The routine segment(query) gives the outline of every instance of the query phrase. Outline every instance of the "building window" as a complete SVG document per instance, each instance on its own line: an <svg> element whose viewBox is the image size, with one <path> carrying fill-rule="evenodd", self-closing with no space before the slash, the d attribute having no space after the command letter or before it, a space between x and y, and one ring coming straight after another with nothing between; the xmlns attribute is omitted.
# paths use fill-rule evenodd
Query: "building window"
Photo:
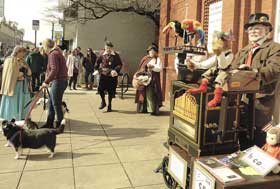
<svg viewBox="0 0 280 189"><path fill-rule="evenodd" d="M277 0L276 11L276 15L275 22L274 26L275 24L274 35L274 40L279 43L280 43L280 0Z"/></svg>
<svg viewBox="0 0 280 189"><path fill-rule="evenodd" d="M212 35L214 31L221 31L222 21L222 13L223 1L221 0L205 0L204 5L204 11L205 9L204 18L204 30L206 34L207 45L209 52L212 52Z"/></svg>

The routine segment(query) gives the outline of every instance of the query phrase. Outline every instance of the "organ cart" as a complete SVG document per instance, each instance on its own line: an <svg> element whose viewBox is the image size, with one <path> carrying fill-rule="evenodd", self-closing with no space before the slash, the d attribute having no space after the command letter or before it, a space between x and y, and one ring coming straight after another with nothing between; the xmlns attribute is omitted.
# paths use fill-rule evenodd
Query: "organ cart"
<svg viewBox="0 0 280 189"><path fill-rule="evenodd" d="M243 138L248 145L254 138L254 103L255 93L259 90L260 81L258 75L252 71L241 71L231 74L230 78L224 88L224 92L221 104L219 106L212 108L207 107L207 102L213 97L213 88L210 87L207 93L189 94L185 93L189 89L197 88L201 75L205 70L190 71L184 63L186 56L190 54L195 55L204 55L205 49L203 48L184 45L184 46L169 47L164 49L164 54L177 53L179 59L178 74L177 80L172 82L170 113L170 120L168 134L168 140L169 154L162 160L162 172L164 180L168 188L174 189L179 188L184 189L191 188L191 180L193 172L192 168L194 159L205 156L232 153L238 151L241 147L239 138ZM244 96L247 100L247 104L243 103Z"/></svg>

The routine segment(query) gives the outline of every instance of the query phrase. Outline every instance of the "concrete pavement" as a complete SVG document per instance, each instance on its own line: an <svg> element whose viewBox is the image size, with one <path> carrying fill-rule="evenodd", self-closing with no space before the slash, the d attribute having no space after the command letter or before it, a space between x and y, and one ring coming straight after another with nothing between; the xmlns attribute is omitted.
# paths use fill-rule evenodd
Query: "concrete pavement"
<svg viewBox="0 0 280 189"><path fill-rule="evenodd" d="M65 133L58 136L57 142L56 153L54 159L48 159L46 149L33 150L25 149L23 158L19 160L14 160L14 151L10 148L4 147L5 139L2 135L0 138L0 188L43 189L50 189L54 188L59 189L82 189L86 188L95 189L162 189L166 188L161 174L155 174L153 171L161 161L163 156L167 154L167 150L163 147L163 143L167 140L167 132L169 120L168 107L162 108L163 112L161 116L151 116L148 114L135 114L134 93L131 89L123 101L117 97L113 101L113 112L109 113L98 110L100 99L94 92L82 91L67 91L64 99L69 106L70 112L67 116L67 125ZM32 114L33 118L38 121L42 121L46 115L42 111L42 107L38 107Z"/></svg>

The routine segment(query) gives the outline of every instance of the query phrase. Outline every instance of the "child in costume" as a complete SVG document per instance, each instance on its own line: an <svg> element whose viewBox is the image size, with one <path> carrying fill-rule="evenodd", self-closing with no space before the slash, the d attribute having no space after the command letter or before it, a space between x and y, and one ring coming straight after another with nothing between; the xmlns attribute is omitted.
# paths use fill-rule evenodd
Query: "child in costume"
<svg viewBox="0 0 280 189"><path fill-rule="evenodd" d="M198 69L208 69L202 76L203 78L199 87L200 88L188 90L187 92L192 94L197 93L207 93L207 87L209 82L214 80L215 84L214 97L211 101L208 102L208 107L214 107L221 102L222 96L222 87L226 81L228 76L228 72L232 61L234 56L230 48L230 44L233 39L232 32L215 32L213 35L213 51L215 55L206 60L201 62L197 62L191 59L189 61L189 65L193 65L191 67Z"/></svg>

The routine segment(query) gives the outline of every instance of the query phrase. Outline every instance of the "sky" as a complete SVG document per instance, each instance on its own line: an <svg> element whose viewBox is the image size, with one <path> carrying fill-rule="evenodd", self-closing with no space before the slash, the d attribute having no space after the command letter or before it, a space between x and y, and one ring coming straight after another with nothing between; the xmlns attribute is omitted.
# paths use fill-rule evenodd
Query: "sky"
<svg viewBox="0 0 280 189"><path fill-rule="evenodd" d="M23 28L25 31L24 40L28 40L34 43L35 39L35 33L33 29L32 31L32 20L40 20L40 29L37 33L37 41L40 42L44 40L46 38L51 38L51 32L52 28L50 23L44 21L47 7L52 7L58 4L58 0L5 0L5 16L7 21L12 20L10 21L15 21L19 24L18 28ZM56 25L54 30L61 30L60 26Z"/></svg>

